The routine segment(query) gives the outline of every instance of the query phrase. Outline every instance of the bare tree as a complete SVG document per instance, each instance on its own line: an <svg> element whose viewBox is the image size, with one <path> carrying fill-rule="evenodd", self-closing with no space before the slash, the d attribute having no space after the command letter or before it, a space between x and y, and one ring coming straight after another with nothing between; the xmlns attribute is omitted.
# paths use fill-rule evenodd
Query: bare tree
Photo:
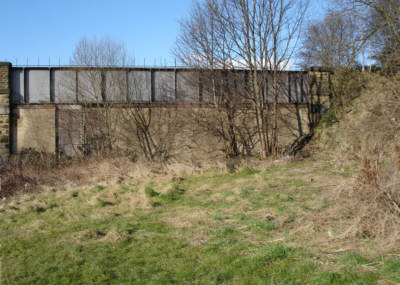
<svg viewBox="0 0 400 285"><path fill-rule="evenodd" d="M178 119L179 110L167 106L163 108L161 105L151 106L148 101L144 101L144 95L141 87L143 83L143 77L134 73L129 77L129 100L120 110L122 118L120 135L123 141L125 149L135 152L141 153L146 159L151 161L156 159L165 160L169 158L172 146L175 136L182 127L181 123ZM165 92L169 90L162 90Z"/></svg>
<svg viewBox="0 0 400 285"><path fill-rule="evenodd" d="M127 66L128 60L126 49L124 45L109 38L103 38L99 39L95 38L93 39L89 39L86 37L82 37L77 44L74 50L70 60L70 64L73 65L89 67L116 67Z"/></svg>
<svg viewBox="0 0 400 285"><path fill-rule="evenodd" d="M298 55L300 62L300 66L305 69L312 67L314 71L309 72L309 91L308 110L309 124L311 129L318 125L322 117L320 108L329 109L332 114L348 103L356 92L350 91L349 86L353 87L355 81L357 85L361 85L361 76L358 72L354 71L358 64L359 55L362 54L365 43L363 37L363 26L360 17L353 7L348 7L342 3L337 8L328 10L324 18L309 23L303 34L302 41L302 47ZM323 95L329 95L330 100L320 100ZM321 75L325 72L325 76Z"/></svg>
<svg viewBox="0 0 400 285"><path fill-rule="evenodd" d="M352 68L357 65L357 59L362 48L362 27L353 13L340 11L329 10L324 19L310 23L305 31L302 40L302 48L298 55L301 60L301 67L306 68L312 66L321 66L327 68L335 68L339 67Z"/></svg>
<svg viewBox="0 0 400 285"><path fill-rule="evenodd" d="M277 155L279 150L278 133L279 97L285 84L280 84L281 71L286 69L296 49L300 30L307 7L307 0L204 0L195 4L190 17L181 22L181 34L177 41L176 55L180 58L183 63L195 66L203 66L212 69L230 70L243 69L247 71L246 86L240 90L242 99L250 103L254 110L257 131L261 148L262 157L266 158L270 154ZM212 79L212 88L215 89L215 84Z"/></svg>
<svg viewBox="0 0 400 285"><path fill-rule="evenodd" d="M148 99L143 93L142 86L145 79L143 75L136 72L129 73L125 68L130 61L124 45L107 38L98 40L83 38L78 42L71 58L71 64L80 67L77 69L78 75L78 100L83 112L77 116L82 116L84 139L84 154L101 154L112 151L127 151L135 156L139 153L149 160L157 158L167 159L170 139L175 133L170 126L177 125L173 114L177 113L158 107L148 106Z"/></svg>
<svg viewBox="0 0 400 285"><path fill-rule="evenodd" d="M397 72L400 68L400 56L398 51L400 46L400 0L337 0L336 10L340 13L351 13L355 19L359 22L361 33L360 43L363 51L367 46L370 50L369 57L375 60L386 72Z"/></svg>
<svg viewBox="0 0 400 285"><path fill-rule="evenodd" d="M77 43L70 60L70 64L81 67L78 71L79 73L79 84L77 98L82 107L82 116L84 131L84 152L98 154L113 150L116 145L116 131L120 122L120 113L114 111L114 106L125 89L124 77L119 73L111 70L113 68L126 66L127 62L127 54L124 45L108 38L97 39L95 38L90 40L84 37Z"/></svg>
<svg viewBox="0 0 400 285"><path fill-rule="evenodd" d="M242 130L247 118L247 110L243 109L245 91L243 83L244 77L234 72L235 68L229 60L231 47L226 40L227 35L217 18L222 5L216 1L195 2L188 18L181 22L181 33L176 44L175 55L186 65L200 70L196 77L191 77L192 85L201 84L201 102L205 106L196 110L194 120L200 127L223 142L225 154L229 157L234 157L244 153L249 153L254 145L250 143L253 135L251 128L247 132Z"/></svg>
<svg viewBox="0 0 400 285"><path fill-rule="evenodd" d="M400 7L400 0L356 0L357 3L365 7L367 11L366 27L368 30L365 34L366 38L369 37L373 51L373 58L376 59L385 70L390 73L397 73L400 69Z"/></svg>

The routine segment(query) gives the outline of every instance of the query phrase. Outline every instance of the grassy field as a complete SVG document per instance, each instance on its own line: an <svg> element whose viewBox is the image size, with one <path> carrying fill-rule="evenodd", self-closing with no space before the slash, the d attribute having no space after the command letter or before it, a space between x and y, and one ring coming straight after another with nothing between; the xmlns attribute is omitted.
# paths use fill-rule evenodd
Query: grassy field
<svg viewBox="0 0 400 285"><path fill-rule="evenodd" d="M355 244L339 237L346 228L346 221L331 216L336 206L332 193L339 184L351 180L354 172L351 168L336 169L327 162L307 160L262 167L243 168L231 174L211 170L203 174L173 177L169 179L123 179L115 183L100 183L89 187L71 186L60 189L49 189L42 193L11 198L0 202L0 238L1 284L220 284L400 284L400 255L381 255L372 241L361 240Z"/></svg>

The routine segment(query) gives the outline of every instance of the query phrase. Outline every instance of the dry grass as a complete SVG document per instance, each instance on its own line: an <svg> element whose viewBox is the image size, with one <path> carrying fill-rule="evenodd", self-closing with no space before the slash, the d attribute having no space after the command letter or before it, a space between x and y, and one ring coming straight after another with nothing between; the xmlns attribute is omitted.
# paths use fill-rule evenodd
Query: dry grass
<svg viewBox="0 0 400 285"><path fill-rule="evenodd" d="M135 260L139 258L149 259L159 255L169 262L183 259L194 264L199 257L215 270L223 269L214 263L234 264L220 260L226 255L248 264L251 256L265 248L286 246L281 250L291 252L297 257L285 260L289 267L302 268L304 259L313 266L306 270L318 271L312 276L329 272L337 272L338 276L345 276L345 268L339 260L343 254L358 253L375 261L377 256L361 238L347 235L346 231L354 220L354 216L344 217L343 205L335 203L340 195L339 190L354 184L355 177L322 161L305 160L301 161L278 160L261 162L248 160L239 163L246 166L233 173L222 171L223 165L218 169L191 168L186 165L176 164L163 165L155 164L131 165L116 157L110 161L98 161L82 171L99 174L86 180L82 179L61 187L44 187L40 193L20 194L0 203L1 219L4 231L2 238L7 249L35 240L40 236L42 241L31 246L41 257L45 254L42 248L62 247L66 250L48 255L49 262L53 256L73 255L93 263L100 257L118 251L118 256L107 260ZM372 280L386 278L376 273L382 264L364 268L351 269L352 278L370 278L367 269L371 268ZM288 271L291 279L320 284L315 281ZM183 242L178 248L168 249L172 241ZM150 187L156 192L155 196L148 196L145 190ZM328 282L330 276L320 275L321 283ZM252 271L263 266L255 261ZM11 266L6 263L7 274L12 274ZM24 264L15 259L18 268L24 268ZM119 168L124 174L124 179L120 179ZM35 268L39 269L46 265L36 264ZM96 253L84 249L97 249ZM124 246L135 246L128 250Z"/></svg>
<svg viewBox="0 0 400 285"><path fill-rule="evenodd" d="M320 129L316 136L316 144L319 145L319 150L329 154L330 158L339 168L349 165L358 169L355 179L351 184L338 187L335 199L340 206L337 210L337 215L344 220L347 228L338 238L360 240L367 238L372 238L379 244L379 248L384 252L389 252L397 247L400 241L400 193L399 189L400 175L399 171L400 159L399 151L400 141L398 134L400 127L400 105L399 78L386 78L375 76L369 83L366 89L362 92L360 97L354 100L344 109L339 122L331 126Z"/></svg>
<svg viewBox="0 0 400 285"><path fill-rule="evenodd" d="M352 102L352 106L338 123L320 130L314 143L319 146L320 154L310 159L294 161L285 159L264 161L249 159L235 161L235 171L229 172L224 160L200 160L196 163L171 160L167 163L132 161L125 157L92 158L51 169L43 168L39 171L28 165L19 168L19 175L24 175L35 181L31 189L20 189L22 184L13 184L19 194L0 203L0 212L9 215L2 220L5 228L25 241L50 231L51 222L56 224L66 232L57 242L88 246L115 247L133 242L149 248L161 241L166 248L174 240L183 240L193 251L206 249L206 259L210 256L209 249L214 247L224 254L241 246L255 250L281 242L295 249L303 248L313 256L312 264L325 272L341 272L346 269L346 262L357 260L351 268L361 276L370 275L389 283L398 277L377 277L386 265L381 257L398 259L400 239L399 185L400 181L400 139L397 134L400 127L400 98L395 87L380 77L364 95ZM240 249L235 256L246 259L250 251ZM16 216L23 220L26 216L32 219L16 225ZM354 252L371 261L365 262L359 257L351 257ZM398 270L395 260L390 275ZM89 226L83 225L81 220L89 222ZM19 181L17 176L9 178Z"/></svg>
<svg viewBox="0 0 400 285"><path fill-rule="evenodd" d="M17 194L31 193L44 191L50 189L93 185L105 181L109 184L120 184L127 180L140 180L141 185L145 185L155 178L167 181L171 179L203 172L211 168L222 171L226 169L224 162L219 159L205 162L200 165L195 165L188 163L177 162L173 160L166 162L149 162L145 160L137 161L133 161L128 157L118 154L110 155L102 157L87 157L83 159L71 161L65 161L59 164L56 164L55 158L50 155L29 151L14 158L0 169L1 180L0 197L6 197Z"/></svg>

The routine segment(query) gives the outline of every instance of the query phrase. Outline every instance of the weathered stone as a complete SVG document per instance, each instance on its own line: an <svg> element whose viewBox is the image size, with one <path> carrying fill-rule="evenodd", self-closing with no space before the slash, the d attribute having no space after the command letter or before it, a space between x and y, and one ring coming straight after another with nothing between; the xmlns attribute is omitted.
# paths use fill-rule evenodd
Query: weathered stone
<svg viewBox="0 0 400 285"><path fill-rule="evenodd" d="M9 114L9 105L0 104L0 115L5 115Z"/></svg>
<svg viewBox="0 0 400 285"><path fill-rule="evenodd" d="M9 148L9 141L10 139L9 134L10 122L9 118L10 110L10 77L11 63L7 62L0 62L0 160L4 160L8 157L10 153Z"/></svg>
<svg viewBox="0 0 400 285"><path fill-rule="evenodd" d="M31 148L38 151L49 152L55 152L55 108L47 108L44 107L40 108L23 108L19 109L19 117L17 127L17 152L27 148Z"/></svg>
<svg viewBox="0 0 400 285"><path fill-rule="evenodd" d="M9 155L9 151L8 148L2 148L4 149L0 149L0 157L4 157Z"/></svg>
<svg viewBox="0 0 400 285"><path fill-rule="evenodd" d="M9 96L8 94L4 96L2 93L0 96L0 104L7 104L8 106L9 102Z"/></svg>
<svg viewBox="0 0 400 285"><path fill-rule="evenodd" d="M9 137L7 136L0 136L0 143L8 143L9 141Z"/></svg>
<svg viewBox="0 0 400 285"><path fill-rule="evenodd" d="M7 115L0 115L0 124L4 124L8 125L9 123L9 116Z"/></svg>

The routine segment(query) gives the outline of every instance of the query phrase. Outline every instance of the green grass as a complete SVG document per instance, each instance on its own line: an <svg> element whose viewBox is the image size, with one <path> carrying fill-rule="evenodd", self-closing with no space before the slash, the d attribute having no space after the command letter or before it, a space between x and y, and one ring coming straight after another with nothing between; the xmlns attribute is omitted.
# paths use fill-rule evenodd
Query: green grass
<svg viewBox="0 0 400 285"><path fill-rule="evenodd" d="M260 229L264 230L269 231L276 229L276 227L273 223L269 222L263 222L255 218L250 218L247 222L250 228L255 229Z"/></svg>
<svg viewBox="0 0 400 285"><path fill-rule="evenodd" d="M161 193L160 198L165 201L172 202L180 199L183 194L184 194L185 190L181 188L178 184L175 183L171 185L171 188L166 192L168 193L162 194Z"/></svg>
<svg viewBox="0 0 400 285"><path fill-rule="evenodd" d="M336 115L334 110L330 110L322 117L321 122L321 123L325 123L327 127L331 126L338 122L339 121Z"/></svg>
<svg viewBox="0 0 400 285"><path fill-rule="evenodd" d="M97 200L99 201L99 205L100 207L113 206L114 204L114 203L107 201L105 201L101 199Z"/></svg>
<svg viewBox="0 0 400 285"><path fill-rule="evenodd" d="M384 260L384 262L382 266L380 266L379 271L382 275L383 274L389 278L387 279L389 279L395 282L400 283L400 258L395 259L391 258L391 259Z"/></svg>
<svg viewBox="0 0 400 285"><path fill-rule="evenodd" d="M159 193L154 190L152 186L148 185L149 186L146 186L145 190L145 194L149 197L155 197L159 195Z"/></svg>
<svg viewBox="0 0 400 285"><path fill-rule="evenodd" d="M138 187L135 185L125 185L121 186L120 192L123 193L138 193L139 191Z"/></svg>
<svg viewBox="0 0 400 285"><path fill-rule="evenodd" d="M368 260L362 256L356 253L349 252L342 255L339 259L339 261L345 265L351 265L353 266L360 265L368 263Z"/></svg>
<svg viewBox="0 0 400 285"><path fill-rule="evenodd" d="M106 187L102 185L96 185L93 189L96 191L102 191L106 189Z"/></svg>
<svg viewBox="0 0 400 285"><path fill-rule="evenodd" d="M302 212L317 208L323 210L327 201L311 206L312 198L323 190L295 176L294 172L301 164L292 163L271 169L257 170L245 168L233 173L210 173L186 177L180 182L159 183L154 182L141 189L134 183L114 187L98 185L84 189L74 189L69 192L49 193L40 194L36 199L19 204L6 206L0 214L0 238L1 284L375 284L380 280L398 282L400 263L397 259L385 259L376 265L373 271L363 271L358 268L371 261L355 252L347 253L333 259L316 253L307 246L307 242L289 234L293 223ZM149 206L131 205L129 201L133 197L147 199Z"/></svg>

